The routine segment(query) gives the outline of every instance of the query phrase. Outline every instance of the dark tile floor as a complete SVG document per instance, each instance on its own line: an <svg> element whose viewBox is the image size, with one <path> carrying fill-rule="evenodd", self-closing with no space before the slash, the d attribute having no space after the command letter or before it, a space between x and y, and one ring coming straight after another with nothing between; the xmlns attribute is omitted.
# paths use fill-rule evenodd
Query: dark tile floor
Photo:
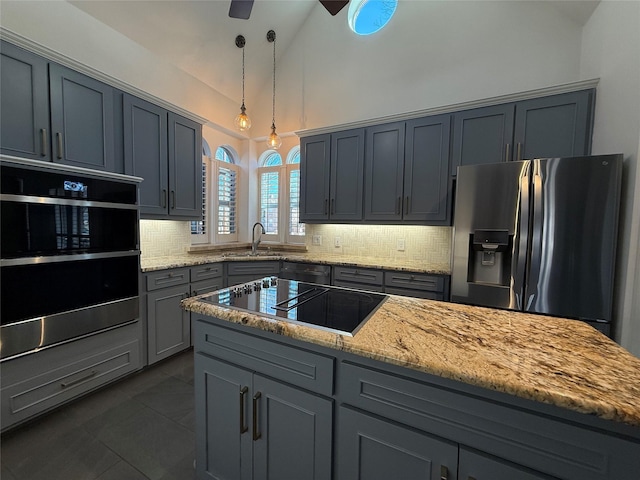
<svg viewBox="0 0 640 480"><path fill-rule="evenodd" d="M1 480L194 480L195 434L193 376L193 352L188 350L61 408L31 423L4 434L0 440Z"/></svg>

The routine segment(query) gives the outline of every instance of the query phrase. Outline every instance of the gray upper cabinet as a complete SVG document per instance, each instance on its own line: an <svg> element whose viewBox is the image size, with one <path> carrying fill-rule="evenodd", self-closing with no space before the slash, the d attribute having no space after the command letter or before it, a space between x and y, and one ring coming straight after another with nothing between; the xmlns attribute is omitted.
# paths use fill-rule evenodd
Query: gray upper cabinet
<svg viewBox="0 0 640 480"><path fill-rule="evenodd" d="M164 109L138 98L125 94L123 99L125 160L125 170L127 174L138 176L144 179L140 186L139 200L141 215L163 215L167 214L168 194L168 168L167 113Z"/></svg>
<svg viewBox="0 0 640 480"><path fill-rule="evenodd" d="M437 225L446 225L450 223L451 198L448 187L449 177L449 150L451 123L451 115L441 115L368 128L365 155L365 220L372 222L387 222L402 221L406 223Z"/></svg>
<svg viewBox="0 0 640 480"><path fill-rule="evenodd" d="M340 222L362 220L362 207L364 164L364 128L305 138L301 139L301 189L302 193L301 204L301 220L310 222L330 220Z"/></svg>
<svg viewBox="0 0 640 480"><path fill-rule="evenodd" d="M49 126L49 95L47 71L48 62L43 58L5 42L0 42L0 49L0 111L0 151L4 154L46 161L51 161Z"/></svg>
<svg viewBox="0 0 640 480"><path fill-rule="evenodd" d="M153 218L192 219L201 218L202 192L201 143L202 145L201 126L197 123L181 117L153 104L126 94L123 100L125 173L138 176L144 179L140 186L140 209L142 218Z"/></svg>
<svg viewBox="0 0 640 480"><path fill-rule="evenodd" d="M514 140L515 147L514 160L549 157L564 157L588 155L591 150L591 138L593 118L594 89L546 97L519 102L516 108Z"/></svg>
<svg viewBox="0 0 640 480"><path fill-rule="evenodd" d="M49 72L50 103L51 109L52 157L54 162L70 165L107 171L114 171L114 128L113 101L114 91L112 87L74 71L56 64L49 63Z"/></svg>
<svg viewBox="0 0 640 480"><path fill-rule="evenodd" d="M451 174L456 175L458 166L484 164L509 161L511 157L515 104L506 104L470 110L454 114L453 152L451 165L452 169Z"/></svg>
<svg viewBox="0 0 640 480"><path fill-rule="evenodd" d="M455 175L458 166L492 163L533 158L578 156L590 154L595 91L591 89L528 100L507 104L475 109L454 114L454 129L451 174Z"/></svg>
<svg viewBox="0 0 640 480"><path fill-rule="evenodd" d="M403 178L405 122L391 123L367 128L366 133L365 164L365 221L390 221L402 219Z"/></svg>
<svg viewBox="0 0 640 480"><path fill-rule="evenodd" d="M168 135L169 155L169 188L170 192L169 213L172 218L177 216L184 219L202 219L202 128L200 124L169 112L168 117L169 131Z"/></svg>

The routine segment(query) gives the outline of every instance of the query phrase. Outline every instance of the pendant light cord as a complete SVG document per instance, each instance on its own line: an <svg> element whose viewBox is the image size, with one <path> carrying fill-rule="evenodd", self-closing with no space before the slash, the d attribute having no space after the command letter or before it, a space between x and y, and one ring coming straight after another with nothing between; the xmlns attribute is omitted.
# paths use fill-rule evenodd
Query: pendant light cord
<svg viewBox="0 0 640 480"><path fill-rule="evenodd" d="M276 69L276 56L275 41L276 39L274 31L273 40L273 89L272 112L272 128L275 128L275 104L276 84L276 79L275 75Z"/></svg>
<svg viewBox="0 0 640 480"><path fill-rule="evenodd" d="M245 51L243 46L242 51L242 105L244 108L245 102Z"/></svg>

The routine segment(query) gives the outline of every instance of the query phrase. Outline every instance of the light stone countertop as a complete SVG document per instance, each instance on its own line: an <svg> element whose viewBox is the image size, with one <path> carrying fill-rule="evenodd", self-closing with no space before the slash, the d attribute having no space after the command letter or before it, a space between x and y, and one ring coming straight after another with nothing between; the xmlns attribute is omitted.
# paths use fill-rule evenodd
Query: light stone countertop
<svg viewBox="0 0 640 480"><path fill-rule="evenodd" d="M184 309L289 337L501 392L640 427L640 360L587 324L577 321L391 295L371 318L351 337L201 302L196 296L182 301Z"/></svg>
<svg viewBox="0 0 640 480"><path fill-rule="evenodd" d="M416 273L442 274L447 275L451 274L450 264L434 264L422 263L411 260L404 262L373 257L350 257L343 255L325 255L297 252L278 252L262 253L256 256L229 255L227 251L226 255L222 253L186 253L179 255L152 258L146 259L141 257L141 268L144 273L148 272L172 268L176 268L225 261L258 261L283 260L321 264L395 270L400 271L408 271Z"/></svg>

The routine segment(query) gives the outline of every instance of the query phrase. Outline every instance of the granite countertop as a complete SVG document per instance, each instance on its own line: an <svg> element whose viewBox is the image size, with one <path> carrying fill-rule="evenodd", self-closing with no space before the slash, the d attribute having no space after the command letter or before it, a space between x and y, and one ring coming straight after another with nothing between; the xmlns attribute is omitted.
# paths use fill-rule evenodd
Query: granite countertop
<svg viewBox="0 0 640 480"><path fill-rule="evenodd" d="M141 267L143 272L149 272L164 269L198 265L223 261L258 261L281 260L319 264L347 266L405 271L417 273L443 274L448 275L452 272L449 264L431 264L424 262L417 262L413 259L405 261L390 260L372 257L351 257L344 255L326 255L297 252L277 252L261 253L255 256L247 256L248 251L237 254L226 253L186 253L179 255L152 258L148 259L141 258Z"/></svg>
<svg viewBox="0 0 640 480"><path fill-rule="evenodd" d="M183 308L231 322L250 326L289 337L505 393L640 427L640 360L584 322L391 295L388 299L354 336L350 337L201 302L195 297L183 300Z"/></svg>

